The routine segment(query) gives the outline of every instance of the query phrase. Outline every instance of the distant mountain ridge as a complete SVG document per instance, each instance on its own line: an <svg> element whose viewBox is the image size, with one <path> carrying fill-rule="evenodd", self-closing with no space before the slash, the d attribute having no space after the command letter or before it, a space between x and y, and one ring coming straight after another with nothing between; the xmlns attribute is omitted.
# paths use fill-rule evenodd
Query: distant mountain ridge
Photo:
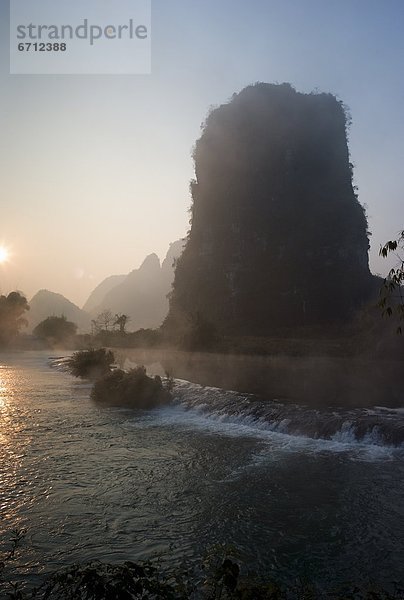
<svg viewBox="0 0 404 600"><path fill-rule="evenodd" d="M91 293L89 297L83 306L83 310L89 313L97 309L97 308L107 293L126 279L126 275L113 275L108 277L101 282Z"/></svg>
<svg viewBox="0 0 404 600"><path fill-rule="evenodd" d="M170 291L174 276L174 261L180 256L186 240L179 240L171 244L165 258L161 264L157 255L153 253L146 257L138 269L134 269L128 275L112 275L103 280L91 293L82 309L60 294L44 289L37 292L29 303L31 310L27 313L28 327L27 331L31 332L40 322L50 316L64 316L77 325L79 333L89 333L91 329L91 320L101 312L109 309L113 314L122 313L130 317L128 329L133 330L144 328L158 328L168 313L168 302L167 295Z"/></svg>
<svg viewBox="0 0 404 600"><path fill-rule="evenodd" d="M90 332L91 320L90 315L62 295L45 289L42 289L36 293L29 303L30 309L26 316L28 323L28 331L32 331L40 322L50 316L65 316L67 320L75 323L78 327L78 333Z"/></svg>
<svg viewBox="0 0 404 600"><path fill-rule="evenodd" d="M104 310L110 310L113 314L122 313L130 316L129 329L134 330L142 328L154 328L159 327L166 316L168 311L168 302L167 295L170 291L174 277L174 262L180 257L186 240L182 239L171 244L165 258L161 264L158 256L154 253L147 256L138 269L134 269L128 275L113 275L101 282L90 295L83 308L89 312L92 318Z"/></svg>

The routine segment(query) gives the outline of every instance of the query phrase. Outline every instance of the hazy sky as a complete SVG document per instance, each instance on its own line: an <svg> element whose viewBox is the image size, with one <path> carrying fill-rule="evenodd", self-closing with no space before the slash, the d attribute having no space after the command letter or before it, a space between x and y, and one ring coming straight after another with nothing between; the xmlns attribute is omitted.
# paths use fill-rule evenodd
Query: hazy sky
<svg viewBox="0 0 404 600"><path fill-rule="evenodd" d="M94 286L110 274L125 273L137 267L151 251L163 257L170 242L184 236L188 228L189 181L193 175L191 151L209 107L227 101L234 92L255 81L290 82L300 92L316 90L335 93L350 107L353 123L350 133L350 150L361 203L366 205L372 237L371 266L374 272L384 273L387 265L377 256L380 243L394 236L404 225L404 0L152 0L152 75L48 76L9 75L8 1L0 0L0 171L1 191L0 242L13 250L12 262L0 266L0 290L22 289L29 298L41 287L60 292L81 306Z"/></svg>

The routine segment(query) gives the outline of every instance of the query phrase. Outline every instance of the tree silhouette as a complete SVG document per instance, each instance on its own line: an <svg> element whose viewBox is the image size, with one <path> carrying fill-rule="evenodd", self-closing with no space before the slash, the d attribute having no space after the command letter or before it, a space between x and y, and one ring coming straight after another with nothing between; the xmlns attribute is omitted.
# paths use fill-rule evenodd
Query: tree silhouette
<svg viewBox="0 0 404 600"><path fill-rule="evenodd" d="M112 326L114 322L114 317L110 309L106 309L97 315L96 319L92 321L93 327L96 333L100 333L102 331L108 331Z"/></svg>
<svg viewBox="0 0 404 600"><path fill-rule="evenodd" d="M17 336L21 327L28 325L27 321L24 317L25 312L29 310L29 306L26 298L22 293L15 291L8 294L8 296L2 295L0 297L0 346L5 346L11 344Z"/></svg>
<svg viewBox="0 0 404 600"><path fill-rule="evenodd" d="M397 254L398 261L396 266L390 270L388 275L384 280L383 285L380 291L380 299L379 303L384 315L391 316L396 315L400 321L404 319L404 296L403 292L404 278L404 259L401 255ZM398 239L389 241L380 248L379 254L385 258L392 252L396 252L398 248L404 251L404 230L399 233ZM402 334L402 327L398 326L397 332Z"/></svg>
<svg viewBox="0 0 404 600"><path fill-rule="evenodd" d="M62 315L63 316L50 316L41 322L34 328L33 333L36 337L58 343L63 342L74 336L77 331L77 325L74 323L67 320L66 316Z"/></svg>
<svg viewBox="0 0 404 600"><path fill-rule="evenodd" d="M114 325L118 326L119 328L120 333L125 333L125 329L126 325L130 319L128 315L117 313L115 317Z"/></svg>

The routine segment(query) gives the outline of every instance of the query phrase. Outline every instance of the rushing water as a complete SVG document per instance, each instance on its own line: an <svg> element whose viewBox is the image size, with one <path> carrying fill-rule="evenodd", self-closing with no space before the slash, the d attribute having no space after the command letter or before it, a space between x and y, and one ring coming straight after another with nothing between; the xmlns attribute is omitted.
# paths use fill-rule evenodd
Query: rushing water
<svg viewBox="0 0 404 600"><path fill-rule="evenodd" d="M244 566L286 581L301 574L326 586L329 581L375 581L384 585L403 579L402 558L404 551L404 410L379 408L351 410L345 412L316 410L277 402L263 402L253 397L200 386L179 380L175 384L173 405L147 412L94 406L89 397L90 386L57 369L46 353L0 354L0 540L5 551L12 529L23 528L28 532L15 560L28 579L37 571L94 558L113 561L145 558L156 552L164 552L168 562L199 558L210 545L220 542L238 546Z"/></svg>

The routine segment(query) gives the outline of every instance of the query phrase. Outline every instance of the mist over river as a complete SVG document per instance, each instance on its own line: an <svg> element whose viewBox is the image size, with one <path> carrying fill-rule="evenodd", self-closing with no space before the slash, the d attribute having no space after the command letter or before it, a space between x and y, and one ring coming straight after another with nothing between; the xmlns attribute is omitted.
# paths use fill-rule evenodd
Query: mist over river
<svg viewBox="0 0 404 600"><path fill-rule="evenodd" d="M8 547L12 529L23 528L28 531L14 561L29 581L39 571L49 571L74 562L95 559L114 561L143 559L160 551L168 564L178 564L184 558L197 561L211 544L226 543L239 547L243 567L286 582L303 575L326 588L330 581L374 582L389 586L394 581L403 581L404 529L404 408L379 406L320 409L268 398L266 402L254 396L202 386L181 379L175 380L173 404L146 412L114 408L99 408L89 399L91 385L77 380L59 368L56 352L0 353L0 540L3 553Z"/></svg>

